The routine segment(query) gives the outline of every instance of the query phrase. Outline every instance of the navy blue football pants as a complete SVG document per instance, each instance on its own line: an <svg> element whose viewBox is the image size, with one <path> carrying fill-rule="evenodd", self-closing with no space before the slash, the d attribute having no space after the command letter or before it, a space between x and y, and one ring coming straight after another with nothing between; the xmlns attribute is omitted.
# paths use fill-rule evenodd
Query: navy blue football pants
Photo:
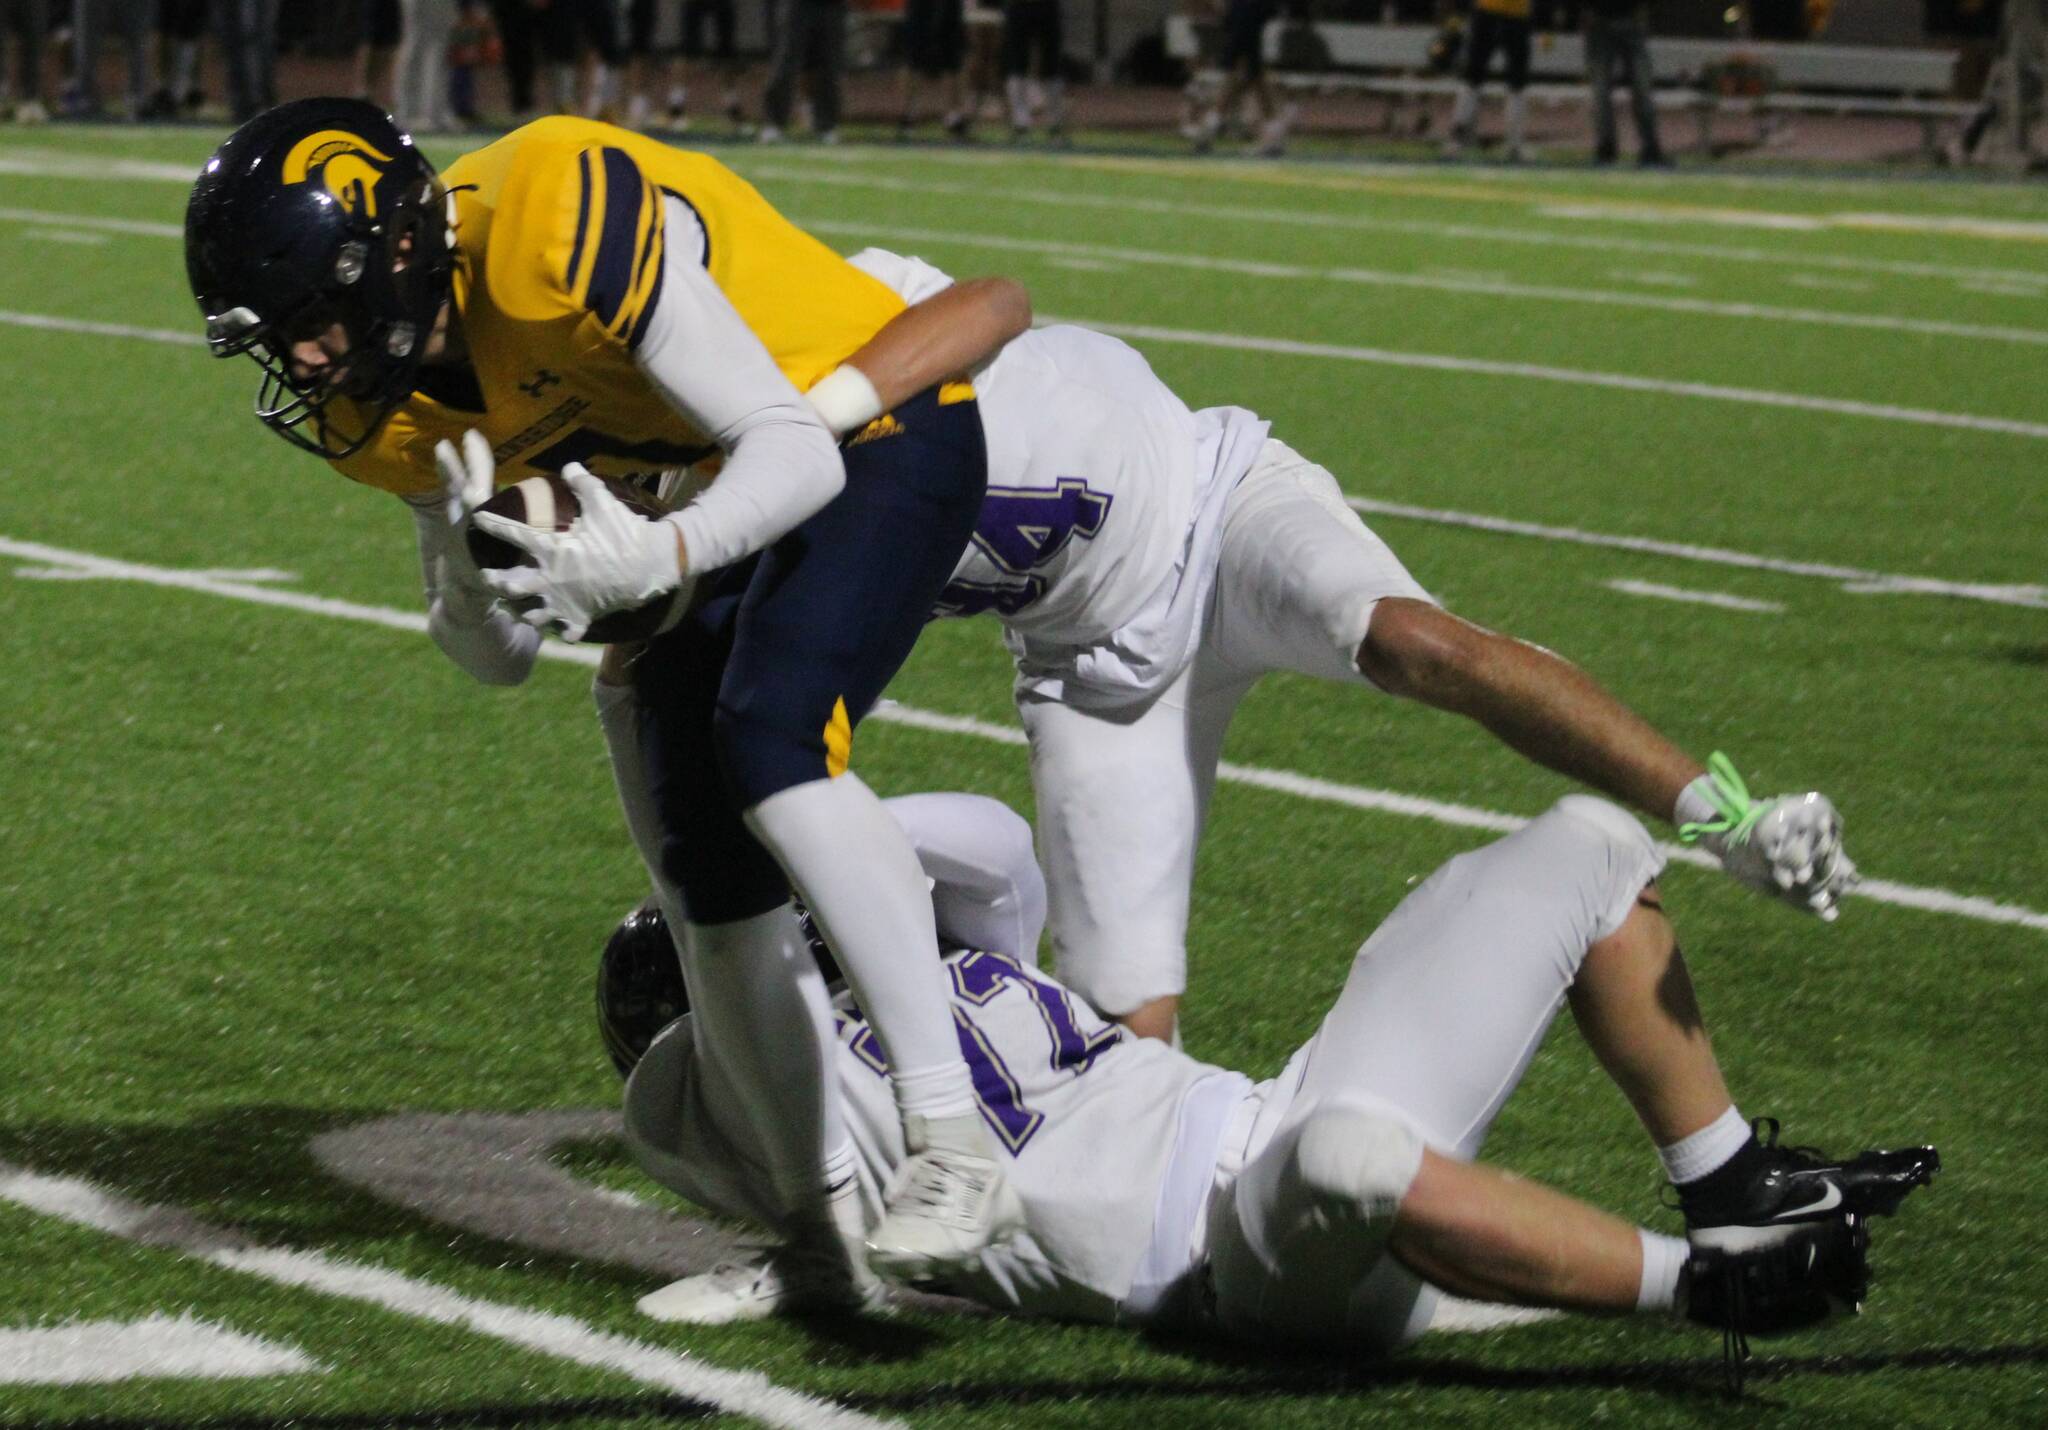
<svg viewBox="0 0 2048 1430"><path fill-rule="evenodd" d="M765 913L790 896L782 869L746 828L741 814L777 792L840 772L855 728L910 653L973 530L987 481L987 458L978 407L962 386L928 390L843 446L847 485L827 506L758 556L707 577L713 587L682 624L653 641L633 666L644 765L662 828L661 871L681 892L691 922L721 924Z"/></svg>

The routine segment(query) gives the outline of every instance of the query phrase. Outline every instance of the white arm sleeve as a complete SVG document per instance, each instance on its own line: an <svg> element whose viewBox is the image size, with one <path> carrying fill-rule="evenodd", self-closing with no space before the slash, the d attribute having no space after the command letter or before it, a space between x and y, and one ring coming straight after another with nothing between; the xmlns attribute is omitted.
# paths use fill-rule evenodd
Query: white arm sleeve
<svg viewBox="0 0 2048 1430"><path fill-rule="evenodd" d="M440 495L405 499L415 519L430 637L452 662L481 683L504 686L521 684L533 669L542 634L498 607L478 607L473 596L442 590L448 529Z"/></svg>
<svg viewBox="0 0 2048 1430"><path fill-rule="evenodd" d="M1046 885L1033 853L1030 824L999 800L965 793L930 793L897 797L884 801L884 806L905 831L928 878L933 880L932 898L939 936L945 944L1008 954L1034 967L1047 904Z"/></svg>
<svg viewBox="0 0 2048 1430"><path fill-rule="evenodd" d="M951 286L954 281L950 276L921 259L899 255L881 248L871 247L852 255L847 261L894 291L908 304L916 304Z"/></svg>
<svg viewBox="0 0 2048 1430"><path fill-rule="evenodd" d="M691 572L713 571L765 548L827 504L844 486L845 472L836 441L704 269L702 228L685 203L666 198L663 287L635 354L640 368L677 411L725 448L730 455L709 490L669 519L680 525Z"/></svg>

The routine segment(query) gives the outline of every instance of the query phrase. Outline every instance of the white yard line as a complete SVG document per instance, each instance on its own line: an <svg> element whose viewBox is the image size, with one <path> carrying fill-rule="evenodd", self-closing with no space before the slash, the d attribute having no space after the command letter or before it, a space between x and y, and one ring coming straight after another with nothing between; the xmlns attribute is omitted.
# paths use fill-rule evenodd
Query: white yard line
<svg viewBox="0 0 2048 1430"><path fill-rule="evenodd" d="M597 1329L575 1318L467 1296L424 1279L319 1253L252 1245L232 1231L204 1223L177 1208L139 1203L80 1179L48 1175L0 1161L0 1198L37 1212L276 1283L369 1304L400 1315L462 1328L530 1351L628 1377L640 1383L788 1430L871 1430L890 1423L777 1386L759 1373L721 1369L684 1354Z"/></svg>
<svg viewBox="0 0 2048 1430"><path fill-rule="evenodd" d="M1545 381L1618 390L1777 407L2048 440L2048 423L1761 390L1559 367L1113 322L1090 318L1040 315L1040 322L1076 322L1108 334L1131 339L1437 371ZM120 337L191 346L205 345L200 334L0 310L0 324L45 330Z"/></svg>
<svg viewBox="0 0 2048 1430"><path fill-rule="evenodd" d="M1351 495L1347 504L1361 512L1552 541L1622 550L1678 559L1831 581L1856 594L1929 594L2048 610L2048 586L1957 582L1892 574L1833 564L1792 560L1727 549L1544 524L1463 511L1438 509Z"/></svg>
<svg viewBox="0 0 2048 1430"><path fill-rule="evenodd" d="M1137 340L1458 373L1537 380L1669 396L1679 396L2024 437L2037 440L2048 439L2048 423L1695 382L1650 378L1630 374L1332 344L1105 321L1086 317L1060 318L1041 314L1041 322L1079 322L1102 332Z"/></svg>
<svg viewBox="0 0 2048 1430"><path fill-rule="evenodd" d="M427 620L421 613L372 606L220 580L205 574L139 564L0 536L0 555L45 565L73 565L93 574L424 634ZM1503 833L1523 826L1528 818L1389 791L1350 786L1292 772L1224 763L1219 776L1226 781L1324 803L1425 819L1449 826ZM1873 879L1861 883L1852 896L1991 923L2019 925L2048 933L2048 914L1982 897ZM936 732L968 736L1010 745L1024 744L1022 730L966 717L946 715L885 702L871 718ZM601 655L598 647L564 645L550 640L539 648L544 658L595 668ZM1711 855L1676 845L1663 845L1669 859L1708 868L1717 867Z"/></svg>
<svg viewBox="0 0 2048 1430"><path fill-rule="evenodd" d="M893 151L866 153L782 150L758 163L754 156L732 151L725 157L753 177L780 181L959 196L1070 209L1093 208L1122 213L1150 213L1310 228L1343 228L1470 241L1581 249L1594 252L1706 258L1721 261L1928 277L2042 284L2048 274L2035 270L1890 260L1529 230L1525 227L1391 219L1266 205L1195 203L1135 196L1064 192L1049 188L1007 188L983 183L912 180L851 170L847 160L900 157ZM198 174L193 166L144 160L94 158L60 151L29 149L0 154L0 175L89 180L116 178L189 186ZM1558 209L1572 219L1632 219L1671 222L1698 221L1686 207L1598 203ZM1943 217L1925 221L1929 233L1979 236L1992 228L2030 233L2041 225L1990 219ZM1772 227L1828 226L1826 221L1740 209L1704 209L1727 220L1746 217ZM1850 229L1897 228L1911 216L1853 214L1829 216ZM959 156L921 150L918 160L985 165L1011 161L1012 155ZM1203 165L1187 174L1209 182L1236 177L1227 166ZM821 161L817 169L774 167L777 161ZM1380 169L1363 170L1415 178L1418 171L1397 166Z"/></svg>
<svg viewBox="0 0 2048 1430"><path fill-rule="evenodd" d="M1750 321L1779 322L2032 345L2048 345L2048 330L1694 298L1616 290L1568 287L1347 267L1324 267L1173 252L1154 249L1031 239L973 231L916 228L854 220L804 218L804 227L821 233L862 235L896 242L941 244L1100 262L1153 266L1263 278L1442 292L1486 297L1628 308ZM1696 282L1687 276L1663 273L1614 274L1648 284L1674 286Z"/></svg>
<svg viewBox="0 0 2048 1430"><path fill-rule="evenodd" d="M1601 584L1619 593L1683 603L1699 604L1722 609L1751 613L1781 613L1786 609L1782 603L1746 598L1723 592L1698 590L1630 579L1611 579Z"/></svg>
<svg viewBox="0 0 2048 1430"><path fill-rule="evenodd" d="M1559 232L1516 226L1386 218L1368 214L1307 210L1278 206L1187 201L902 178L858 172L782 168L740 160L740 166L755 180L967 198L1070 210L1093 209L1115 213L1218 220L1305 229L1333 229L1616 254L1696 258L1744 264L1832 270L1902 277L2037 284L2048 282L2048 271L1882 259L1726 245Z"/></svg>
<svg viewBox="0 0 2048 1430"><path fill-rule="evenodd" d="M229 1330L185 1313L173 1318L160 1312L130 1321L100 1320L21 1329L0 1329L0 1384L29 1385L96 1384L143 1378L225 1379L323 1373L324 1368L296 1347Z"/></svg>

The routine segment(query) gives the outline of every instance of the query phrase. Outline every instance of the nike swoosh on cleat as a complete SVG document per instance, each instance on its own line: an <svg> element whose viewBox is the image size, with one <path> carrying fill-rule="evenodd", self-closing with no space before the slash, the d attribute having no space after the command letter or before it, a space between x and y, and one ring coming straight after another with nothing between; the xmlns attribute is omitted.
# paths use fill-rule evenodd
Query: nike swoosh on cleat
<svg viewBox="0 0 2048 1430"><path fill-rule="evenodd" d="M1824 1194L1812 1203L1776 1214L1771 1220L1780 1221L1814 1215L1831 1210L1843 1203L1843 1194L1839 1185L1828 1181Z"/></svg>

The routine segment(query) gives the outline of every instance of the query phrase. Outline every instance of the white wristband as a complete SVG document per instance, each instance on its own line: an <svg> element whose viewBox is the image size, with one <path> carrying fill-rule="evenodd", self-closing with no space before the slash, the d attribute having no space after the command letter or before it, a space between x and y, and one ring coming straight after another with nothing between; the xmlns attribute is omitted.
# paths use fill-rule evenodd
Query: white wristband
<svg viewBox="0 0 2048 1430"><path fill-rule="evenodd" d="M1709 823L1721 818L1720 811L1709 794L1713 784L1711 774L1704 774L1685 786L1678 797L1672 817L1673 826L1681 828L1691 823Z"/></svg>
<svg viewBox="0 0 2048 1430"><path fill-rule="evenodd" d="M835 436L843 436L866 425L881 415L884 409L872 381L856 367L842 364L810 388L806 396L819 417Z"/></svg>

